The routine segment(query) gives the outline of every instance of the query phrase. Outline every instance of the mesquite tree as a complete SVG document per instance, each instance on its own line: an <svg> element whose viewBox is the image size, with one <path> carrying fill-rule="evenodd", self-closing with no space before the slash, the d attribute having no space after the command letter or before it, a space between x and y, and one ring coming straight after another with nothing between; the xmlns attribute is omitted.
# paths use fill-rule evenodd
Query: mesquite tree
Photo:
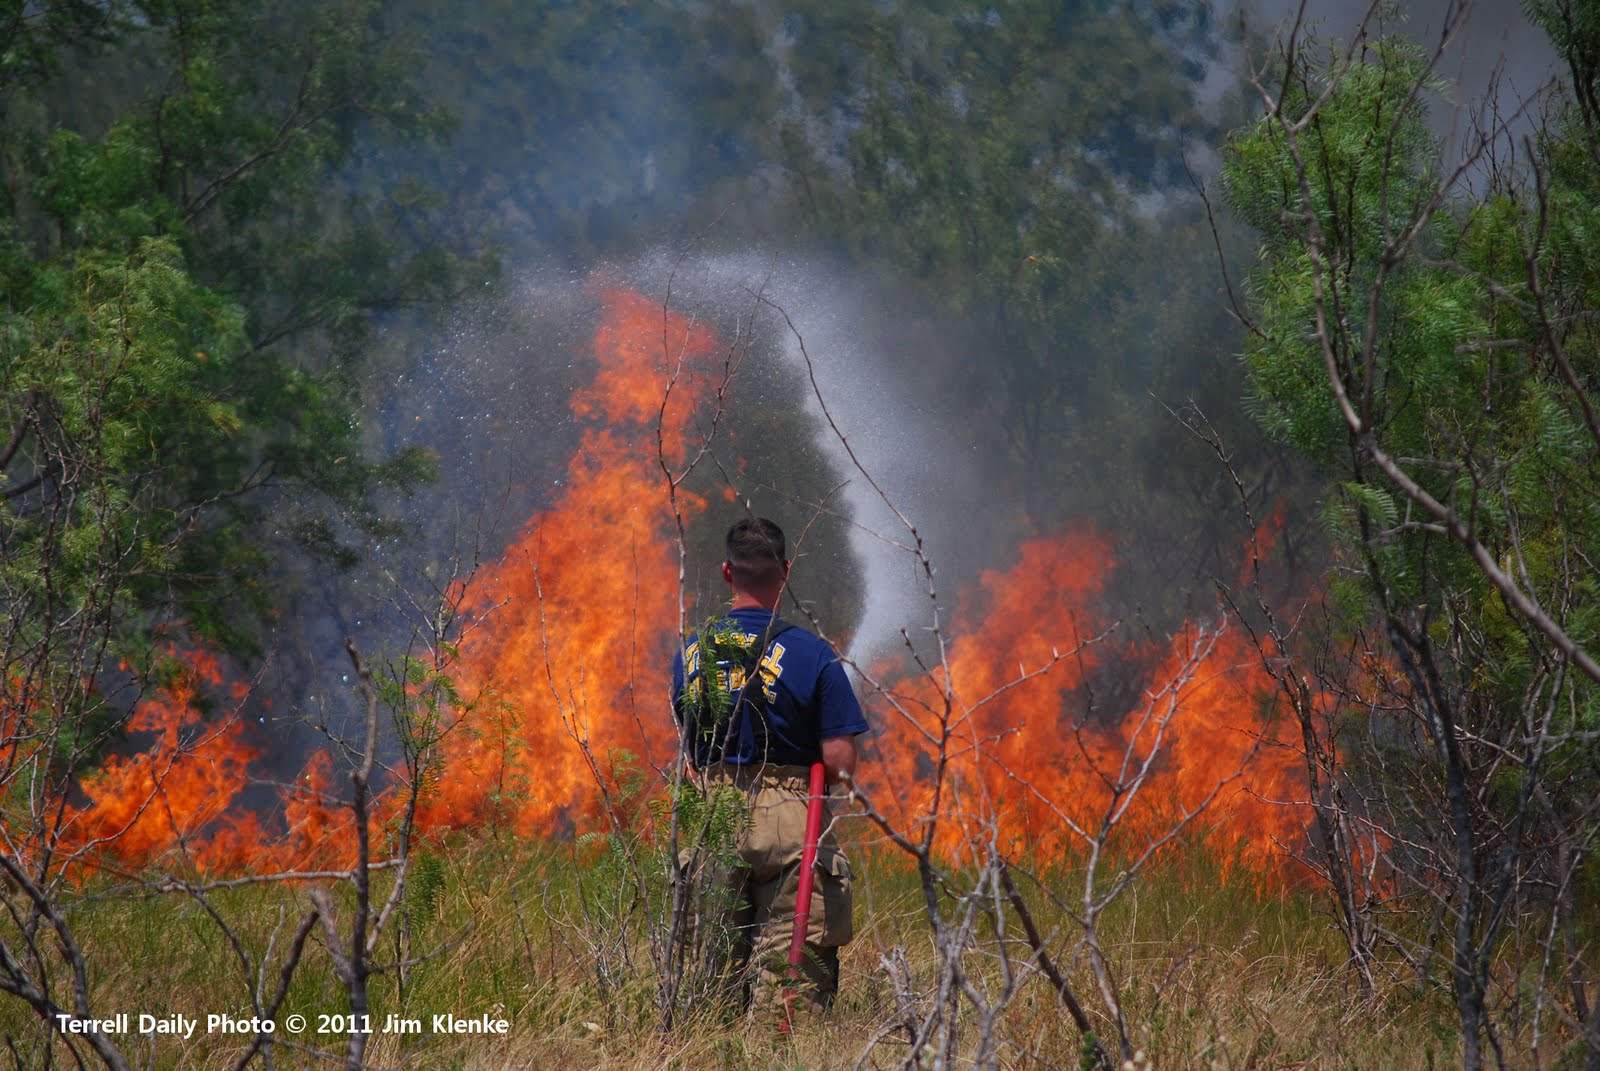
<svg viewBox="0 0 1600 1071"><path fill-rule="evenodd" d="M1383 848L1386 898L1355 905L1347 883L1336 883L1354 958L1367 970L1375 940L1453 995L1467 1068L1506 1062L1517 1049L1548 1060L1551 1032L1581 1038L1589 1067L1600 1066L1600 1023L1589 982L1595 968L1583 903L1597 876L1591 854L1600 833L1594 741L1600 715L1600 615L1594 564L1600 549L1600 442L1595 223L1600 221L1600 146L1595 105L1594 3L1532 5L1569 60L1572 92L1531 138L1512 138L1504 114L1476 115L1459 160L1446 162L1426 118L1437 66L1459 32L1467 5L1451 5L1434 50L1376 34L1368 22L1346 48L1321 51L1290 33L1253 79L1265 114L1230 141L1224 178L1230 204L1262 234L1263 258L1249 275L1247 364L1256 414L1265 428L1322 465L1339 558L1335 591L1340 611L1324 642L1365 648L1365 658L1316 660L1347 667L1321 691L1348 719L1323 725L1315 761L1334 818L1374 834ZM1326 869L1349 874L1347 858Z"/></svg>
<svg viewBox="0 0 1600 1071"><path fill-rule="evenodd" d="M308 550L340 556L344 537L384 527L375 491L426 477L429 460L416 451L375 459L358 419L354 372L376 311L441 292L458 267L451 256L404 240L407 209L385 189L347 176L360 134L388 127L425 135L434 118L406 72L415 66L373 3L262 7L227 2L11 4L0 17L0 454L0 855L7 923L0 935L0 990L27 1001L52 1030L56 1011L92 1014L90 972L65 906L78 896L69 869L101 846L68 829L79 778L121 740L128 711L180 678L173 647L253 654L278 595L269 576L277 563ZM121 1061L109 1039L90 1034L86 1042L109 1067ZM61 970L47 945L59 947L71 970ZM152 807L160 776L139 807Z"/></svg>

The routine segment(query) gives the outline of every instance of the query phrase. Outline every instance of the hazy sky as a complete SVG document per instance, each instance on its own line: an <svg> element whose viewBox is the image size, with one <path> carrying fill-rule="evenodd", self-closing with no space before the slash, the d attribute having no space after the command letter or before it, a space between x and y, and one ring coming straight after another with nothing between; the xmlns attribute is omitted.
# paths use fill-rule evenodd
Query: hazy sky
<svg viewBox="0 0 1600 1071"><path fill-rule="evenodd" d="M1471 4L1461 36L1439 65L1438 73L1459 87L1458 104L1466 105L1481 99L1497 64L1504 62L1499 98L1502 111L1514 111L1517 103L1564 69L1544 33L1526 19L1519 0L1477 0ZM1368 9L1366 0L1304 0L1306 22L1319 36L1349 38ZM1445 12L1453 6L1450 0L1400 0L1403 21L1389 26L1430 47L1438 43ZM1268 24L1293 17L1300 0L1244 0L1253 11ZM1440 131L1449 130L1453 116L1436 112L1433 120Z"/></svg>

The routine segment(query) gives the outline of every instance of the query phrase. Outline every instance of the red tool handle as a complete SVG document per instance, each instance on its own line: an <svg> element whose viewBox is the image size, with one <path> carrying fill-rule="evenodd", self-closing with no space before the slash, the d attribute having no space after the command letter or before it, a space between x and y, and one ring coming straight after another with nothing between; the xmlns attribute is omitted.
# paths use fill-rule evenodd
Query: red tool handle
<svg viewBox="0 0 1600 1071"><path fill-rule="evenodd" d="M809 794L794 925L788 959L790 966L797 969L803 962L803 948L808 927L810 904L814 883L814 869L821 828L822 807L825 797L825 767L820 761L812 765L810 772Z"/></svg>
<svg viewBox="0 0 1600 1071"><path fill-rule="evenodd" d="M821 826L822 809L825 798L826 769L821 761L813 764L810 770L808 803L795 915L788 959L790 985L784 988L786 1028L792 1020L793 983L799 980L806 936L809 926L810 907L814 883L814 871Z"/></svg>

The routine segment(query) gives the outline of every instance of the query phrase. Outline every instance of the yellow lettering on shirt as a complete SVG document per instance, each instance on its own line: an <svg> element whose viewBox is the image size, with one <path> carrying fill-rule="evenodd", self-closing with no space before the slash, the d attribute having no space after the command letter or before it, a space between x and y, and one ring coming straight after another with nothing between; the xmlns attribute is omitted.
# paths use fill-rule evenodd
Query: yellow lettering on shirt
<svg viewBox="0 0 1600 1071"><path fill-rule="evenodd" d="M782 660L785 650L781 643L774 643L771 649L760 662L758 668L764 695L769 702L776 702L777 694L774 685L783 672Z"/></svg>

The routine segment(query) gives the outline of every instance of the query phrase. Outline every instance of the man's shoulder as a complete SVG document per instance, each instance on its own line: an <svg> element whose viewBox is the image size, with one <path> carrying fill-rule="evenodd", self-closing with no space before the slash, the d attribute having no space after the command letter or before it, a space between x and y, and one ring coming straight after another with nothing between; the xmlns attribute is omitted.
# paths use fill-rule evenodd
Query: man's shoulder
<svg viewBox="0 0 1600 1071"><path fill-rule="evenodd" d="M842 661L839 653L831 642L808 628L796 623L771 640L772 646L782 646L791 659L798 659L801 665L812 667L811 671L820 674Z"/></svg>
<svg viewBox="0 0 1600 1071"><path fill-rule="evenodd" d="M765 635L769 644L780 644L790 651L814 653L820 658L837 659L837 653L831 644L804 624L778 615L770 615L765 612L736 610L720 620L729 623L757 643Z"/></svg>
<svg viewBox="0 0 1600 1071"><path fill-rule="evenodd" d="M754 615L747 615L741 622L741 627L758 635L765 634L774 639L781 639L788 642L806 642L822 644L827 643L803 622L777 615L762 617Z"/></svg>

